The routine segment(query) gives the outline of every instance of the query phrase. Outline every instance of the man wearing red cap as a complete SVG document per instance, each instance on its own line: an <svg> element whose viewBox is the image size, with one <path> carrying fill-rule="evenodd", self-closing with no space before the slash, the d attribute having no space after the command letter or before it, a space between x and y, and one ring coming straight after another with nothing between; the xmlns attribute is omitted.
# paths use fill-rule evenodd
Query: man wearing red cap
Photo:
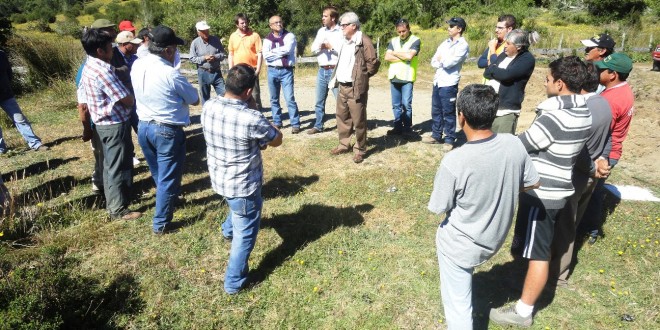
<svg viewBox="0 0 660 330"><path fill-rule="evenodd" d="M136 29L131 21L127 20L126 20L119 22L119 31L128 31L132 33L135 33Z"/></svg>

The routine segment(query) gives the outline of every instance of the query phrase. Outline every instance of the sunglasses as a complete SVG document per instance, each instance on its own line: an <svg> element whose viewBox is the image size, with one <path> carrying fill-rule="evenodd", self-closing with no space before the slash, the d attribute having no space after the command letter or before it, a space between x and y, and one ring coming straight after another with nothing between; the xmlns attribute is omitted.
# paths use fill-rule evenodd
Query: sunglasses
<svg viewBox="0 0 660 330"><path fill-rule="evenodd" d="M599 48L597 47L586 47L585 49L585 53L588 53L594 49Z"/></svg>
<svg viewBox="0 0 660 330"><path fill-rule="evenodd" d="M345 23L343 24L339 24L341 28L344 28L352 24L355 24L353 23Z"/></svg>

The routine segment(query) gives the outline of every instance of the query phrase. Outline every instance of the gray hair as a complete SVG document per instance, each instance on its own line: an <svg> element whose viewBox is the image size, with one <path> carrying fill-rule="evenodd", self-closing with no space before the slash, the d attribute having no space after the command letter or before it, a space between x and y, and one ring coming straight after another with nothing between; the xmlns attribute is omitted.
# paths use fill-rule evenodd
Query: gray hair
<svg viewBox="0 0 660 330"><path fill-rule="evenodd" d="M535 31L530 32L520 29L516 29L511 31L505 36L505 40L524 50L528 49L531 45L535 44L540 40L540 35Z"/></svg>
<svg viewBox="0 0 660 330"><path fill-rule="evenodd" d="M340 24L355 24L358 30L360 29L361 24L358 17L356 13L352 12L347 12L343 14L342 14L339 19ZM348 22L344 22L344 18L346 21Z"/></svg>

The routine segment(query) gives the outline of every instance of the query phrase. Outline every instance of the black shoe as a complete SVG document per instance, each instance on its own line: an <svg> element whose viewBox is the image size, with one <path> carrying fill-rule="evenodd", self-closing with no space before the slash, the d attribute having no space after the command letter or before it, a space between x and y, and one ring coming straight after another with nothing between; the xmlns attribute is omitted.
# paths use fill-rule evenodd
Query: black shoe
<svg viewBox="0 0 660 330"><path fill-rule="evenodd" d="M174 223L170 222L171 223L167 223L164 227L159 230L153 230L153 234L157 236L162 236L164 235L178 232L183 226L183 223L178 222Z"/></svg>
<svg viewBox="0 0 660 330"><path fill-rule="evenodd" d="M297 134L301 132L301 129L298 127L293 127L291 130L291 134Z"/></svg>

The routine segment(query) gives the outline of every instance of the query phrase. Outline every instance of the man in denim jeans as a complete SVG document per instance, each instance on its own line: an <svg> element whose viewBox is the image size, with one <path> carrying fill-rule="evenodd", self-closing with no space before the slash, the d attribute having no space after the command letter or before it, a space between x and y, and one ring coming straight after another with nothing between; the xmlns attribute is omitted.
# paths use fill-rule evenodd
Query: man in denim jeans
<svg viewBox="0 0 660 330"><path fill-rule="evenodd" d="M173 66L177 45L183 45L184 41L176 36L173 30L165 26L157 26L151 33L149 48L151 54L135 62L131 72L131 78L133 82L137 106L137 112L140 120L138 128L138 139L156 186L156 206L153 219L153 232L158 235L173 232L177 228L171 224L175 204L178 198L186 153L185 144L185 135L183 127L190 124L189 105L198 105L199 101L197 90Z"/></svg>
<svg viewBox="0 0 660 330"><path fill-rule="evenodd" d="M338 61L338 52L342 44L342 34L339 25L337 24L339 16L337 9L332 6L326 6L322 13L322 22L323 26L318 31L315 39L312 44L311 49L312 53L317 56L319 67L317 78L316 87L315 122L313 127L306 132L311 135L323 132L323 127L325 111L325 105L328 93L328 86ZM338 88L332 88L333 95L336 99Z"/></svg>
<svg viewBox="0 0 660 330"><path fill-rule="evenodd" d="M443 150L448 151L453 149L453 144L456 138L456 107L455 103L458 91L458 85L460 78L460 71L464 62L467 58L469 51L469 47L467 42L462 36L466 29L466 24L465 20L459 17L454 17L447 21L449 37L439 45L431 61L431 65L437 70L433 82L432 109L432 135L423 137L422 142L430 144L440 144L444 143Z"/></svg>
<svg viewBox="0 0 660 330"><path fill-rule="evenodd" d="M4 51L0 50L0 106L15 124L17 129L28 144L29 147L34 150L48 150L49 148L43 145L41 141L33 131L28 119L24 116L15 98L11 85L11 81L13 74L12 69L7 56ZM0 128L0 154L7 153L7 148Z"/></svg>
<svg viewBox="0 0 660 330"><path fill-rule="evenodd" d="M225 198L229 207L229 212L222 226L222 234L226 240L231 240L231 249L224 282L224 290L229 294L236 294L247 285L248 259L255 245L260 224L262 205L261 189L263 178L263 168L261 152L269 146L276 147L282 144L282 133L259 112L248 105L255 102L251 95L256 79L255 70L248 64L238 64L229 70L226 81L225 96L212 99L205 103L201 118L207 149L208 166L213 190Z"/></svg>

